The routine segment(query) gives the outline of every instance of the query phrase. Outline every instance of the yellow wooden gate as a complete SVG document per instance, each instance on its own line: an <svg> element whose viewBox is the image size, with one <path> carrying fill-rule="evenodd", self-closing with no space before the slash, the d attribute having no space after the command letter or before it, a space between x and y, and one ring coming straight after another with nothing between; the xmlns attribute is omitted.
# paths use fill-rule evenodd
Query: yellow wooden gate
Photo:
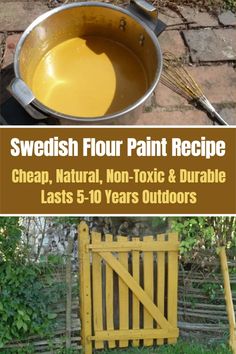
<svg viewBox="0 0 236 354"><path fill-rule="evenodd" d="M120 236L114 237L108 234L103 237L98 233L92 232L90 236L86 222L81 222L79 229L80 283L80 308L82 328L81 333L83 347L85 354L91 354L93 348L101 349L107 346L108 348L134 346L151 346L155 344L161 345L165 342L170 343L175 343L179 334L177 326L177 295L178 273L178 252L179 246L177 233L171 233L167 235L145 236L141 241L139 237L130 240L126 237Z"/></svg>

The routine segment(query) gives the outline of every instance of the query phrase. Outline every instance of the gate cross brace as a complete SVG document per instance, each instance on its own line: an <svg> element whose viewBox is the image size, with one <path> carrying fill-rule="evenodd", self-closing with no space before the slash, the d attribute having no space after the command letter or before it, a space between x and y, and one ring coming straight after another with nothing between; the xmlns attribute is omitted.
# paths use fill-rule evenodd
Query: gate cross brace
<svg viewBox="0 0 236 354"><path fill-rule="evenodd" d="M122 280L132 291L137 298L143 305L149 313L155 320L161 328L171 330L175 329L173 328L158 308L149 297L135 280L119 261L109 252L100 252L98 253L107 263L119 276Z"/></svg>
<svg viewBox="0 0 236 354"><path fill-rule="evenodd" d="M121 340L119 339L126 340L148 339L173 338L177 338L179 334L179 330L177 328L175 329L170 330L162 329L145 329L131 330L133 329L125 330L107 330L101 331L97 330L95 331L95 335L93 337L92 335L88 336L88 340L102 341L113 340Z"/></svg>

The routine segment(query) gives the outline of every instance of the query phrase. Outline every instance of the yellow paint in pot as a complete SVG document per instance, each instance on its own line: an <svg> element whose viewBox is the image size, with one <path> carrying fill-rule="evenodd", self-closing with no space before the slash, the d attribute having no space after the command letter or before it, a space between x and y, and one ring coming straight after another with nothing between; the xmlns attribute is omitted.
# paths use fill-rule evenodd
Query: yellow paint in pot
<svg viewBox="0 0 236 354"><path fill-rule="evenodd" d="M143 96L147 88L147 79L144 68L138 57L133 52L123 45L117 42L101 37L91 36L80 38L73 38L61 43L49 51L40 61L33 76L31 84L29 83L36 98L46 106L58 112L69 115L81 117L91 117L102 116L106 114L111 114L123 110Z"/></svg>

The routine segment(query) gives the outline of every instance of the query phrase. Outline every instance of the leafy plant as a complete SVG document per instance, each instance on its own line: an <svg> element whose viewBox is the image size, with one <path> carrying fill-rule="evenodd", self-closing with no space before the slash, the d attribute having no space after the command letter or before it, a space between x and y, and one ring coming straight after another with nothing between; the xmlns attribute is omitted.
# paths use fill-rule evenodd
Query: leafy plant
<svg viewBox="0 0 236 354"><path fill-rule="evenodd" d="M35 351L34 346L30 344L27 344L22 347L20 348L10 348L8 349L4 348L4 354L31 354L35 353Z"/></svg>
<svg viewBox="0 0 236 354"><path fill-rule="evenodd" d="M23 256L23 253L21 249L21 244L20 240L21 234L21 229L19 225L19 218L17 217L0 217L0 263L3 262L11 261L14 257L15 261L19 261Z"/></svg>
<svg viewBox="0 0 236 354"><path fill-rule="evenodd" d="M216 248L221 245L225 245L229 248L235 247L236 239L236 221L235 217L179 217L171 219L171 226L172 230L178 232L181 238L180 253L185 254L194 249L198 250L203 249L212 249Z"/></svg>
<svg viewBox="0 0 236 354"><path fill-rule="evenodd" d="M235 12L236 12L236 0L224 0L224 7L229 10L231 10Z"/></svg>
<svg viewBox="0 0 236 354"><path fill-rule="evenodd" d="M222 285L215 283L204 283L206 284L202 284L202 288L205 292L209 299L212 303L215 303L219 301L219 292L223 294L224 292Z"/></svg>
<svg viewBox="0 0 236 354"><path fill-rule="evenodd" d="M0 291L1 295L0 302L0 347L4 347L4 344L12 340L19 340L35 334L42 336L47 334L53 327L53 321L57 315L49 311L50 305L60 298L64 287L59 283L52 284L50 275L44 265L30 264L16 267L8 263L0 265ZM48 285L50 288L48 292Z"/></svg>
<svg viewBox="0 0 236 354"><path fill-rule="evenodd" d="M7 343L13 340L21 340L31 335L49 336L48 335L53 327L54 320L57 316L50 310L50 305L60 298L65 289L62 283L53 283L52 266L46 263L35 263L29 262L27 255L28 250L21 242L21 230L18 223L18 218L0 218L0 349Z"/></svg>

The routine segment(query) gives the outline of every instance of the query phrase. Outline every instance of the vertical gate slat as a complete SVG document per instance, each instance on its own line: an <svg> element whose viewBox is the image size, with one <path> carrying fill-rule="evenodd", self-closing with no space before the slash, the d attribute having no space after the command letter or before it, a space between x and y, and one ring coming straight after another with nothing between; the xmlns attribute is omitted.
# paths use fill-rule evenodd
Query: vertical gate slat
<svg viewBox="0 0 236 354"><path fill-rule="evenodd" d="M150 299L154 300L153 299L153 294L154 290L153 281L154 277L153 276L153 252L144 252L144 288L145 292L149 295ZM147 329L153 329L153 319L151 315L144 308L144 328ZM153 340L151 339L145 339L144 342L144 346L149 346L153 345ZM153 242L153 236L145 236L143 242Z"/></svg>
<svg viewBox="0 0 236 354"><path fill-rule="evenodd" d="M135 329L139 329L140 327L140 303L134 294L132 296L133 305L132 303L132 328ZM137 283L140 284L140 255L139 251L132 251L132 274ZM138 347L141 341L137 340L133 340L132 345L134 347ZM136 238L134 238L133 241L136 241Z"/></svg>
<svg viewBox="0 0 236 354"><path fill-rule="evenodd" d="M119 328L122 330L128 330L129 326L129 293L128 288L123 282L120 278L119 281ZM128 253L126 252L121 252L119 255L119 260L122 265L128 270ZM126 340L120 340L119 343L119 347L127 347L128 345L128 341ZM127 237L118 236L117 238L118 242L125 243L123 242L128 242Z"/></svg>
<svg viewBox="0 0 236 354"><path fill-rule="evenodd" d="M159 309L162 313L164 316L164 312L165 286L165 252L158 252L157 255L157 305ZM163 241L165 240L165 236L166 235L162 234L157 236L157 241ZM158 339L157 342L158 345L162 345L164 343L164 339Z"/></svg>
<svg viewBox="0 0 236 354"><path fill-rule="evenodd" d="M92 344L91 340L86 339L91 336L92 332L92 325L91 302L91 288L90 265L90 256L88 251L86 248L89 244L89 234L88 227L85 222L82 222L79 227L78 233L79 249L79 258L80 262L79 266L80 276L80 284L81 288L80 293L80 308L82 328L81 331L82 343L84 350L87 354L92 354Z"/></svg>
<svg viewBox="0 0 236 354"><path fill-rule="evenodd" d="M168 301L167 318L169 322L173 327L177 328L177 299L178 293L177 295L178 287L178 254L179 253L170 251L168 254ZM169 235L168 233L168 238L169 242L174 242L174 243L178 242L178 234L176 233L170 233ZM172 344L177 342L177 338L171 338L169 339L168 340L168 344Z"/></svg>
<svg viewBox="0 0 236 354"><path fill-rule="evenodd" d="M92 261L92 272L93 294L93 318L94 328L95 334L97 330L103 330L103 315L102 292L102 275L101 262L101 258L98 254L94 253L93 252ZM92 232L92 244L94 244L98 242L101 242L101 234L94 232ZM95 341L95 348L100 349L104 348L104 342L102 341Z"/></svg>
<svg viewBox="0 0 236 354"><path fill-rule="evenodd" d="M114 301L113 294L113 271L110 266L106 264L106 316L107 330L114 330L114 321L113 302ZM104 239L108 242L112 242L113 238L112 234L107 234ZM113 348L116 346L115 341L110 340L108 343L109 348Z"/></svg>

